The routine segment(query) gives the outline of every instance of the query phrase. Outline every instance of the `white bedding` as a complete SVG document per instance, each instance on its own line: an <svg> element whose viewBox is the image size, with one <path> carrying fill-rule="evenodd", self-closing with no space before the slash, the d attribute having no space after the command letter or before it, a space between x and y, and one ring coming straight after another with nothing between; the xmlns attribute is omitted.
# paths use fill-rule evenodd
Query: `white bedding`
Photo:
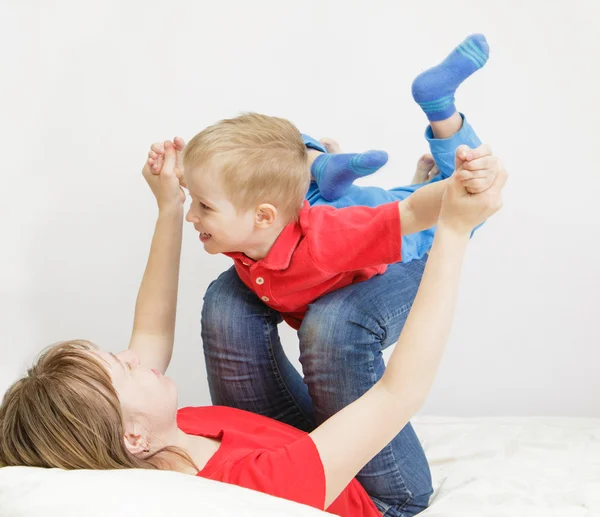
<svg viewBox="0 0 600 517"><path fill-rule="evenodd" d="M428 517L518 517L583 517L600 516L600 419L552 418L453 418L423 417L415 420L414 425L422 441L431 465L435 492L429 509L421 515Z"/></svg>
<svg viewBox="0 0 600 517"><path fill-rule="evenodd" d="M431 463L435 491L430 508L421 514L425 517L518 517L583 517L600 516L600 419L534 418L461 418L421 417L413 421ZM131 470L115 471L59 471L16 467L0 469L0 517L136 516L199 515L215 517L288 515L302 517L326 515L313 509L240 488L175 473Z"/></svg>

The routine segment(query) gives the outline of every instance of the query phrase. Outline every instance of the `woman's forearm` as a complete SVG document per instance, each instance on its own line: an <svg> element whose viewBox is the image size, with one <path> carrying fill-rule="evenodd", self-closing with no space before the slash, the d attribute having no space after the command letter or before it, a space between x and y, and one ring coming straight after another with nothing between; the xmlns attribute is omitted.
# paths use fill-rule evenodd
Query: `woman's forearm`
<svg viewBox="0 0 600 517"><path fill-rule="evenodd" d="M137 297L132 337L130 347L140 354L141 362L165 372L170 361L173 345L175 325L181 249L182 239L183 205L159 211L146 267Z"/></svg>
<svg viewBox="0 0 600 517"><path fill-rule="evenodd" d="M403 404L410 400L417 406L421 405L428 393L443 353L452 324L464 256L469 239L469 234L456 231L441 224L437 231L420 287L396 347L391 356L381 383L388 391L402 396Z"/></svg>
<svg viewBox="0 0 600 517"><path fill-rule="evenodd" d="M320 453L327 479L325 508L333 501L360 469L378 453L406 424L422 403L432 383L451 326L464 254L469 238L469 233L462 234L441 225L438 229L418 293L398 343L390 359L382 379L357 400L334 415L310 434Z"/></svg>

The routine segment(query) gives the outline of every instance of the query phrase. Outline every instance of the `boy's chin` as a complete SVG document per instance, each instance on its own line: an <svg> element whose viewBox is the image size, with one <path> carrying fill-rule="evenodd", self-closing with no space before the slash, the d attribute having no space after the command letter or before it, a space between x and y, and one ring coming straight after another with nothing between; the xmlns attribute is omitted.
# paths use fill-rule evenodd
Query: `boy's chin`
<svg viewBox="0 0 600 517"><path fill-rule="evenodd" d="M223 249L223 247L219 246L214 243L209 241L210 242L203 243L204 249L208 254L215 255L226 253L229 251L227 249Z"/></svg>
<svg viewBox="0 0 600 517"><path fill-rule="evenodd" d="M219 254L222 252L213 248L215 247L205 244L204 245L204 250L209 254L214 255Z"/></svg>

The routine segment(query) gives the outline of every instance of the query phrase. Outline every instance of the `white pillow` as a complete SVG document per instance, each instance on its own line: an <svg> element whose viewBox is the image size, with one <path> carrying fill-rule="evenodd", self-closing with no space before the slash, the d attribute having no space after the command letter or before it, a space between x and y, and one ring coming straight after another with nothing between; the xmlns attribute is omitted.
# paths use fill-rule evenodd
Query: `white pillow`
<svg viewBox="0 0 600 517"><path fill-rule="evenodd" d="M130 517L140 515L146 517L188 516L231 517L247 516L252 517L278 516L313 517L330 515L309 507L235 486L175 472L131 469L106 471L45 469L28 467L0 467L0 517L95 517Z"/></svg>

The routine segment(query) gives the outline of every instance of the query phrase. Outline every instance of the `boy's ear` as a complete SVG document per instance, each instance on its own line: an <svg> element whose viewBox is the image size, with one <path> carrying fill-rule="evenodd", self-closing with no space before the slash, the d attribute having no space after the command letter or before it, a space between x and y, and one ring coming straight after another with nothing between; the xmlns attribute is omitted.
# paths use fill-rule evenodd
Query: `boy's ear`
<svg viewBox="0 0 600 517"><path fill-rule="evenodd" d="M267 228L275 222L277 215L277 209L273 205L266 203L259 205L256 210L255 215L255 226L262 228Z"/></svg>

